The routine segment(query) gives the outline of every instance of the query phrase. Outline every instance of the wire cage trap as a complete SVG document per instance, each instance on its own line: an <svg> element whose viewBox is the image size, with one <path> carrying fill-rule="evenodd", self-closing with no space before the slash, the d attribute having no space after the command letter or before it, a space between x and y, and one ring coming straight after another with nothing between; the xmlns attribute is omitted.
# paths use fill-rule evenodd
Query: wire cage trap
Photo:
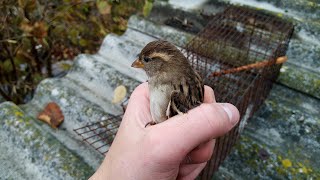
<svg viewBox="0 0 320 180"><path fill-rule="evenodd" d="M272 87L272 84L276 79L282 64L286 59L285 55L292 35L294 30L292 23L284 21L279 17L260 11L253 10L245 7L238 7L230 6L223 11L212 16L206 27L197 34L185 47L182 51L186 55L192 66L201 75L205 82L205 84L210 86L214 89L217 102L228 102L234 104L239 110L241 119L237 125L229 132L225 135L217 139L212 157L205 168L197 179L210 179L219 166L230 152L232 147L237 140L247 121L259 108L267 96ZM106 120L87 125L74 130L78 135L82 136L83 140L92 146L102 154L105 154L110 146L122 119L122 115L118 116L111 116Z"/></svg>
<svg viewBox="0 0 320 180"><path fill-rule="evenodd" d="M231 6L222 12L214 15L205 28L193 39L186 45L185 52L194 69L198 71L204 79L206 84L210 86L214 89L217 102L228 102L233 104L239 109L241 120L232 130L222 137L217 138L212 158L198 178L201 179L210 179L215 171L230 152L231 148L235 143L249 118L256 112L267 96L271 88L279 73L282 64L286 59L286 51L295 26L290 23L283 21L278 17L262 12L243 7L235 7Z"/></svg>

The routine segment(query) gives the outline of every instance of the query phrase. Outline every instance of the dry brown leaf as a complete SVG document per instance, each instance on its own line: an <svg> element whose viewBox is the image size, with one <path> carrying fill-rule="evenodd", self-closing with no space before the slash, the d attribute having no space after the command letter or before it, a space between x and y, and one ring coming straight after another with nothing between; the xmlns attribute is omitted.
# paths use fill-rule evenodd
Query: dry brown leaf
<svg viewBox="0 0 320 180"><path fill-rule="evenodd" d="M41 21L37 22L35 22L33 26L34 30L33 28L33 32L32 30L34 36L38 38L43 38L47 36L48 27L47 26L45 22Z"/></svg>
<svg viewBox="0 0 320 180"><path fill-rule="evenodd" d="M118 103L120 102L126 97L127 91L126 87L122 85L118 86L114 91L114 95L113 98L112 103Z"/></svg>
<svg viewBox="0 0 320 180"><path fill-rule="evenodd" d="M49 102L42 112L40 112L37 118L42 121L47 123L48 124L53 128L57 128L64 120L64 115L63 115L61 110L59 106L54 102Z"/></svg>
<svg viewBox="0 0 320 180"><path fill-rule="evenodd" d="M26 34L30 34L33 30L34 28L32 24L28 22L24 21L22 23L21 21L20 28L20 29L26 33Z"/></svg>

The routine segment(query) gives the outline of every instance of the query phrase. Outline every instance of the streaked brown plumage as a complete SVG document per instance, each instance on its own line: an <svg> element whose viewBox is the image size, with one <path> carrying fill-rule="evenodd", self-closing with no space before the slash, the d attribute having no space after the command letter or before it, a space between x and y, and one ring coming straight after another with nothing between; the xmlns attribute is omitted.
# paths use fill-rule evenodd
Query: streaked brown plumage
<svg viewBox="0 0 320 180"><path fill-rule="evenodd" d="M201 78L192 68L185 56L172 44L166 41L158 40L149 43L144 47L139 55L139 57L132 65L132 67L143 68L148 76L150 96L150 109L153 120L150 124L160 123L175 115L185 113L189 110L201 104L204 98L204 86Z"/></svg>

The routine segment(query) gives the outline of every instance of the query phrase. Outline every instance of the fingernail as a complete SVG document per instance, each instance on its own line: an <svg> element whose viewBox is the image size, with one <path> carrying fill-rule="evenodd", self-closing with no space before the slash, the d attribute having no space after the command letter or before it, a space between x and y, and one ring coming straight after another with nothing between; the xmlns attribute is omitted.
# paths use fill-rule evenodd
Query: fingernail
<svg viewBox="0 0 320 180"><path fill-rule="evenodd" d="M212 149L216 148L215 147L215 144L216 140L215 139L211 140L213 141L212 145Z"/></svg>
<svg viewBox="0 0 320 180"><path fill-rule="evenodd" d="M229 120L232 124L233 125L237 123L238 121L234 116L233 118L233 114L231 108L232 105L225 103L223 103L221 104L223 108L227 114L229 118Z"/></svg>

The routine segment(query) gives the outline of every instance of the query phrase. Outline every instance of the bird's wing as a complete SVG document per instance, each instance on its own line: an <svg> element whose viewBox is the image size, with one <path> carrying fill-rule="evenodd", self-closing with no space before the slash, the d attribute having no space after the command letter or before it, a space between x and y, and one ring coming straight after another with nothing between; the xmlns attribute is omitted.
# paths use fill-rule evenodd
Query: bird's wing
<svg viewBox="0 0 320 180"><path fill-rule="evenodd" d="M189 90L187 94L187 99L189 99L191 104L191 109L200 105L204 100L204 84L201 77L200 77L198 73L194 72L195 74L195 78L189 78ZM190 87L192 86L193 88Z"/></svg>
<svg viewBox="0 0 320 180"><path fill-rule="evenodd" d="M168 118L178 114L182 114L187 112L189 110L200 105L203 101L204 97L204 86L202 81L199 75L197 74L196 73L196 78L184 79L181 80L181 84L173 88L175 89L171 94L170 100L166 111L166 114Z"/></svg>
<svg viewBox="0 0 320 180"><path fill-rule="evenodd" d="M167 108L166 114L168 118L172 117L178 114L182 114L187 112L190 108L190 103L188 103L188 101L186 97L183 93L178 90L174 90L171 95L171 98Z"/></svg>

